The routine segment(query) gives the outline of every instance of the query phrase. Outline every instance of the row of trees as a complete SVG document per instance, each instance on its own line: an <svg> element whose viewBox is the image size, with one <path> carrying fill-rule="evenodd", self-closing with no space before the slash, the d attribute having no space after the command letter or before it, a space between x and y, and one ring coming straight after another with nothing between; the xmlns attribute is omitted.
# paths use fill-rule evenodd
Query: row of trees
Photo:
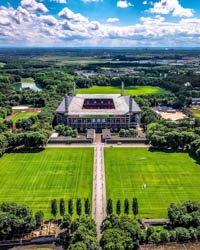
<svg viewBox="0 0 200 250"><path fill-rule="evenodd" d="M132 128L131 128L127 130L123 129L120 129L119 133L120 137L136 137L138 134L137 130L136 130Z"/></svg>
<svg viewBox="0 0 200 250"><path fill-rule="evenodd" d="M107 219L103 225L103 232L102 237L100 243L102 248L107 250L118 249L138 249L140 244L154 244L172 242L181 242L200 240L200 204L196 202L191 201L187 201L182 204L176 205L172 203L168 209L169 223L164 226L163 229L159 230L152 226L149 226L147 230L141 228L141 225L134 219L128 217L126 212L124 216L116 216L112 214L108 215ZM138 210L136 209L132 213L137 214ZM117 208L118 205L116 207L116 213L121 210ZM109 208L111 203L109 199L108 204ZM128 207L124 202L124 206ZM113 212L110 209L109 212ZM118 201L117 204L120 204Z"/></svg>
<svg viewBox="0 0 200 250"><path fill-rule="evenodd" d="M154 123L149 124L147 128L147 134L149 139L152 146L160 148L169 149L167 148L176 149L185 149L189 150L199 156L200 150L200 121L199 117L194 119L189 119L181 120L175 123L171 121L165 120L161 120Z"/></svg>
<svg viewBox="0 0 200 250"><path fill-rule="evenodd" d="M52 216L56 218L56 217L58 213L57 200L55 199L54 198L51 202L51 212ZM59 202L59 208L60 216L64 216L66 211L65 202L63 198L61 198ZM82 200L79 198L77 198L76 203L76 214L80 217L82 214ZM90 215L91 211L90 204L90 202L88 198L87 197L84 201L84 213L88 215ZM72 199L69 199L68 202L67 207L68 213L71 217L74 213L74 204Z"/></svg>
<svg viewBox="0 0 200 250"><path fill-rule="evenodd" d="M83 215L76 219L72 220L72 218L69 214L64 216L60 227L62 231L63 230L64 230L60 235L60 242L63 246L64 249L75 250L79 249L82 250L98 250L99 248L99 244L97 240L97 236L96 225L93 219L87 215Z"/></svg>
<svg viewBox="0 0 200 250"><path fill-rule="evenodd" d="M53 128L57 131L55 132L58 132L60 135L65 136L69 136L76 137L78 136L78 132L77 129L73 129L70 127L63 124L62 125L58 125Z"/></svg>
<svg viewBox="0 0 200 250"><path fill-rule="evenodd" d="M18 236L21 234L29 233L37 227L35 226L40 226L42 221L43 221L44 215L42 211L38 211L35 215L35 217L34 217L32 212L29 208L24 205L20 206L15 203L2 203L0 207L0 238L3 239L12 239L15 235Z"/></svg>
<svg viewBox="0 0 200 250"><path fill-rule="evenodd" d="M138 208L138 201L136 197L134 197L132 201L132 212L136 219L137 214L139 213ZM107 210L107 215L109 215L113 214L113 203L112 199L108 199L107 202L107 207L106 212ZM124 214L128 215L129 213L130 208L129 201L127 198L124 201ZM117 200L116 205L116 214L119 215L120 215L122 211L121 206L121 201L119 200Z"/></svg>

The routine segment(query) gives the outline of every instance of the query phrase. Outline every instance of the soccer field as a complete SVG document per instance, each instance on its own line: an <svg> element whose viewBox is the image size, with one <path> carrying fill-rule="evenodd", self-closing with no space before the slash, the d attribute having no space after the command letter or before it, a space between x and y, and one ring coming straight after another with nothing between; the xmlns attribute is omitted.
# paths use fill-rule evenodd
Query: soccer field
<svg viewBox="0 0 200 250"><path fill-rule="evenodd" d="M150 151L146 148L105 148L105 161L106 183L106 187L107 199L112 198L115 206L117 200L120 199L122 203L126 197L130 202L130 213L132 213L131 206L133 197L137 197L139 205L139 218L167 218L167 209L171 203L181 203L188 200L200 201L200 166L197 161L186 153L169 153L158 151ZM146 190L143 190L142 185L146 183Z"/></svg>
<svg viewBox="0 0 200 250"><path fill-rule="evenodd" d="M38 114L38 112L19 112L15 114L11 119L13 122L13 124L15 124L17 120L27 118L25 119L32 117L33 116L37 116Z"/></svg>
<svg viewBox="0 0 200 250"><path fill-rule="evenodd" d="M131 94L134 96L143 95L152 95L150 94L157 95L164 95L169 93L169 92L165 90L158 87L144 86L128 86L130 87L125 87L124 94L125 95L127 96ZM120 87L104 86L94 86L90 88L77 89L77 93L80 94L121 94L121 89Z"/></svg>
<svg viewBox="0 0 200 250"><path fill-rule="evenodd" d="M50 218L51 199L57 199L57 204L60 198L64 198L66 203L66 210L67 208L67 200L71 198L73 199L80 198L89 198L91 203L92 195L93 167L93 149L89 148L49 148L40 152L24 153L6 153L0 160L0 203L5 202L16 202L20 204L24 203L30 207L35 212L41 209L44 213L46 218ZM58 211L59 209L59 203L58 205Z"/></svg>
<svg viewBox="0 0 200 250"><path fill-rule="evenodd" d="M200 110L194 110L193 108L192 112L195 113L199 118L200 116Z"/></svg>

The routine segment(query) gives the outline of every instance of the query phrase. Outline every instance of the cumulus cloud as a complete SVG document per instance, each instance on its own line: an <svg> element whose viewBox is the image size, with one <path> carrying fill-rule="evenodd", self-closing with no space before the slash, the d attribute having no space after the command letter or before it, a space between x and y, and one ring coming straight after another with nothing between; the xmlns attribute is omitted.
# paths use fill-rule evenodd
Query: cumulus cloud
<svg viewBox="0 0 200 250"><path fill-rule="evenodd" d="M172 15L175 16L183 17L184 16L188 17L192 17L194 12L192 9L187 8L183 8L180 4L178 0L162 0L159 2L155 2L153 8L150 8L149 12L150 11L151 13L166 14L170 14L168 13L172 12Z"/></svg>
<svg viewBox="0 0 200 250"><path fill-rule="evenodd" d="M109 18L108 17L107 22L111 23L120 21L119 20L119 18Z"/></svg>
<svg viewBox="0 0 200 250"><path fill-rule="evenodd" d="M48 16L43 16L39 17L41 22L50 26L53 26L57 24L57 19L50 15Z"/></svg>
<svg viewBox="0 0 200 250"><path fill-rule="evenodd" d="M166 21L164 17L160 15L157 15L153 17L141 17L141 23L133 25L117 26L117 24L113 23L102 24L96 21L90 21L80 13L75 13L68 8L65 8L56 15L55 16L47 15L43 12L37 12L35 7L23 4L16 9L12 7L0 7L0 45L5 45L48 46L120 46L180 46L184 43L186 45L191 46L199 43L200 39L200 19L184 17L180 21L175 23Z"/></svg>
<svg viewBox="0 0 200 250"><path fill-rule="evenodd" d="M147 1L143 1L143 5L146 5L147 3Z"/></svg>
<svg viewBox="0 0 200 250"><path fill-rule="evenodd" d="M121 1L121 0L117 2L117 7L124 8L126 8L130 6L135 6L129 2L125 1L127 0L123 1Z"/></svg>
<svg viewBox="0 0 200 250"><path fill-rule="evenodd" d="M41 12L41 13L48 12L48 10L44 4L36 2L35 0L22 0L21 2L21 6L24 7L24 8L29 10Z"/></svg>
<svg viewBox="0 0 200 250"><path fill-rule="evenodd" d="M88 22L88 19L82 15L80 13L76 14L70 10L70 9L66 7L67 8L65 8L58 14L61 18L75 22Z"/></svg>

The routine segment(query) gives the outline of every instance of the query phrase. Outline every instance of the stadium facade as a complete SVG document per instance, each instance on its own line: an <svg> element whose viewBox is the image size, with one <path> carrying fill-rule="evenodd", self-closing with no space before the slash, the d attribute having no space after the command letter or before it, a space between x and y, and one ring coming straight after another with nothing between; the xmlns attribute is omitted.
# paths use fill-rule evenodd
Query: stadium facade
<svg viewBox="0 0 200 250"><path fill-rule="evenodd" d="M98 130L105 129L121 129L138 128L140 124L141 110L137 103L134 100L133 96L124 96L124 83L122 83L121 91L121 95L119 94L76 94L76 87L74 84L73 92L73 96L66 95L56 111L56 120L57 124L64 124L78 130L83 129L94 129Z"/></svg>

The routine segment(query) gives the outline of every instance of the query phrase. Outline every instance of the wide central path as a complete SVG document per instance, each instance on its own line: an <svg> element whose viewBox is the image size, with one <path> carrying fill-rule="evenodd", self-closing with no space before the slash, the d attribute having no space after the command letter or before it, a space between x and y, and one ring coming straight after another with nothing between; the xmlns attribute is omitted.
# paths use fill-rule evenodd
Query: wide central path
<svg viewBox="0 0 200 250"><path fill-rule="evenodd" d="M103 220L105 219L106 215L106 195L105 180L104 161L104 150L103 146L99 143L97 143L94 148L94 165L93 184L93 193L92 212L92 216L95 221L96 221L97 227L98 239L100 239L100 226Z"/></svg>

